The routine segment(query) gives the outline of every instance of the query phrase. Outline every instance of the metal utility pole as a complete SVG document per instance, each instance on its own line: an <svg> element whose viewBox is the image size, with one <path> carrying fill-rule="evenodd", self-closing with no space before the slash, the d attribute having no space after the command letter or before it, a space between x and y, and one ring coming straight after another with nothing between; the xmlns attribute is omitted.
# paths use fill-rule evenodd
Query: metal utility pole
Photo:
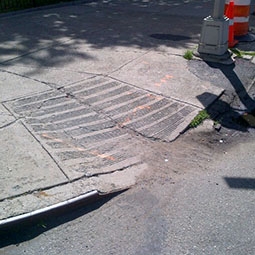
<svg viewBox="0 0 255 255"><path fill-rule="evenodd" d="M202 30L198 49L198 53L202 56L204 54L214 55L219 56L226 54L228 50L228 36L229 24L229 20L224 14L224 10L225 0L215 0L213 12L212 16L209 16L204 19L203 22Z"/></svg>

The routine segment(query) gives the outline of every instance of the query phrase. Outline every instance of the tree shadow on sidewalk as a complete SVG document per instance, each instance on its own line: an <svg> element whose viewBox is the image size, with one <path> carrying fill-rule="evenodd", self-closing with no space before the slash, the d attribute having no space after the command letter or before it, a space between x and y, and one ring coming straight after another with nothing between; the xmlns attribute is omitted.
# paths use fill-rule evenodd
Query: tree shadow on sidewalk
<svg viewBox="0 0 255 255"><path fill-rule="evenodd" d="M157 7L164 11L175 8L178 1L174 1L161 1L160 5L153 1L142 1L126 2L125 8L120 8L123 4L117 1L97 1L92 4L74 4L70 6L51 8L39 11L32 11L13 16L1 17L0 32L0 60L1 68L9 68L18 67L20 68L16 71L28 76L40 73L46 73L49 68L62 68L65 66L70 69L74 68L69 64L77 62L76 68L83 64L79 71L86 71L86 66L91 65L91 61L97 62L101 61L102 65L107 64L105 59L100 59L103 53L99 51L96 55L96 51L102 49L111 50L108 57L109 63L113 57L119 54L112 54L116 47L124 47L123 52L131 48L139 50L157 49L162 46L169 46L177 48L185 48L189 47L190 43L197 43L201 25L201 19L195 18L193 23L180 17L174 17L170 15L163 15L153 9ZM170 34L170 40L163 40L150 37L151 34L159 34ZM171 39L181 35L182 37L177 43ZM135 12L132 10L139 7L145 11ZM122 55L123 62L130 61L130 59L124 59ZM197 2L197 6L201 6L202 3ZM117 8L106 8L113 6ZM145 10L150 8L151 12Z"/></svg>
<svg viewBox="0 0 255 255"><path fill-rule="evenodd" d="M248 93L244 85L234 70L236 64L229 65L217 64L219 63L206 62L210 68L216 68L220 70L231 84L234 90L226 90L220 98L213 104L206 109L212 120L219 122L224 127L245 132L249 130L247 129L252 126L250 124L243 116L248 114L254 117L255 113L255 101ZM208 97L208 93L204 93L206 94L199 95L198 98L203 105L204 98ZM251 87L255 85L255 84L251 84Z"/></svg>

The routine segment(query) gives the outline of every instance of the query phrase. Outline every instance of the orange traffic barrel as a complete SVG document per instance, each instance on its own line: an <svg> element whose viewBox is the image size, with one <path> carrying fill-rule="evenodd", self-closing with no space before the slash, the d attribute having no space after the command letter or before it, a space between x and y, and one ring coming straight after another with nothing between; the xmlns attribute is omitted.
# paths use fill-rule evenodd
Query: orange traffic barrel
<svg viewBox="0 0 255 255"><path fill-rule="evenodd" d="M234 1L232 0L230 0L229 4L226 10L226 15L229 19L229 25L228 42L228 46L229 48L233 48L238 42L239 41L235 40L234 35Z"/></svg>
<svg viewBox="0 0 255 255"><path fill-rule="evenodd" d="M249 20L250 10L251 0L234 0L234 35L237 36L243 36L248 34L249 30ZM230 2L230 0L226 0L225 5L225 16Z"/></svg>

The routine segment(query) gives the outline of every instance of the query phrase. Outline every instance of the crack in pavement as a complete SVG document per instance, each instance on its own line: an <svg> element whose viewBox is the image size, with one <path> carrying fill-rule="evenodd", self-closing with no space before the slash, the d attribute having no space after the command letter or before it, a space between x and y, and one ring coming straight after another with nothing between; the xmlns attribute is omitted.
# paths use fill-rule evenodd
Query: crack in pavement
<svg viewBox="0 0 255 255"><path fill-rule="evenodd" d="M19 121L21 119L16 119L13 121L8 123L3 125L4 126L0 126L0 130L7 128Z"/></svg>
<svg viewBox="0 0 255 255"><path fill-rule="evenodd" d="M152 52L152 50L148 50L150 51L147 51L141 55L138 56L128 61L114 70L109 72L105 74L105 76L109 76L109 75L114 73L120 70L124 67L138 59L143 57L151 52Z"/></svg>
<svg viewBox="0 0 255 255"><path fill-rule="evenodd" d="M11 71L3 70L5 69L0 69L0 72L5 73L6 73L18 76L22 78L24 78L35 81L35 82L39 82L39 83L47 85L51 87L53 86L51 85L56 85L58 84L50 83L36 79L28 76L17 73Z"/></svg>

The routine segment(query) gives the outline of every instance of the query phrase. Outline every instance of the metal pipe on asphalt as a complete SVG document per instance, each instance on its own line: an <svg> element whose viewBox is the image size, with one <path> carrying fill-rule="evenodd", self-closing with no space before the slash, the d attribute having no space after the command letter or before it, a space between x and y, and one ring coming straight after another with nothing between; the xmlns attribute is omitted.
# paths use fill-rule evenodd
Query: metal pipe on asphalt
<svg viewBox="0 0 255 255"><path fill-rule="evenodd" d="M63 207L68 206L69 206L78 202L81 202L82 200L96 198L94 197L99 196L99 192L96 190L86 193L81 195L77 197L73 198L67 200L50 206L36 210L31 212L16 216L1 220L0 221L0 228L9 224L12 224L20 221L27 220L35 216L39 216L38 215L47 213L51 211L56 210Z"/></svg>

